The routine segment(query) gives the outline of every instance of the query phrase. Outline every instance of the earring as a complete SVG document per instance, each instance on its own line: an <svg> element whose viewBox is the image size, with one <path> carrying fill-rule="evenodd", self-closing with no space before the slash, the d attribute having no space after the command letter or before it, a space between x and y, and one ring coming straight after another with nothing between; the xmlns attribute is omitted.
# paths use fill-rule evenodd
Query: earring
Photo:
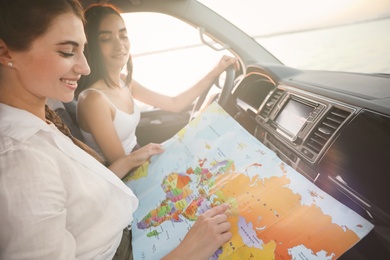
<svg viewBox="0 0 390 260"><path fill-rule="evenodd" d="M14 66L13 65L13 64L10 60L7 65L10 67Z"/></svg>

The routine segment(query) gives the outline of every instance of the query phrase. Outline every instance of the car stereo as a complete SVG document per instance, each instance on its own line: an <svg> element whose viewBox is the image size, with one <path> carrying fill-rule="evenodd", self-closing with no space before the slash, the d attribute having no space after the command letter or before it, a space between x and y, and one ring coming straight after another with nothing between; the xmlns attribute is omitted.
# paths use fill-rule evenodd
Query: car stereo
<svg viewBox="0 0 390 260"><path fill-rule="evenodd" d="M300 168L304 168L305 175L312 179L316 178L316 172L309 169L313 167L330 144L340 129L354 114L355 108L334 100L327 99L298 89L282 85L279 85L268 95L258 111L255 119L258 125L255 132L255 136L283 159L296 169Z"/></svg>
<svg viewBox="0 0 390 260"><path fill-rule="evenodd" d="M326 109L326 105L291 93L287 93L277 105L270 115L269 114L268 122L277 132L294 143L295 144L300 144L304 138L306 134L305 130L310 128L321 113L323 111Z"/></svg>

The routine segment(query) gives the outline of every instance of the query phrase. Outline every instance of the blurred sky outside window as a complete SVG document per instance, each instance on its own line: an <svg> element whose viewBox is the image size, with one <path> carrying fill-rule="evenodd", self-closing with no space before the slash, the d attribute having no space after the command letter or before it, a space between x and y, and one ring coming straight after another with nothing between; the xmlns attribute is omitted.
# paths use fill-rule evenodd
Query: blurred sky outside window
<svg viewBox="0 0 390 260"><path fill-rule="evenodd" d="M198 0L225 16L230 21L254 38L286 65L302 69L324 69L371 73L390 73L390 0L276 0L272 1L256 0ZM206 47L201 47L198 31L192 27L183 23L175 22L173 18L158 14L123 14L128 28L134 65L134 78L146 86L163 93L173 95L192 85L212 68L224 53L217 53ZM164 28L174 28L168 31Z"/></svg>

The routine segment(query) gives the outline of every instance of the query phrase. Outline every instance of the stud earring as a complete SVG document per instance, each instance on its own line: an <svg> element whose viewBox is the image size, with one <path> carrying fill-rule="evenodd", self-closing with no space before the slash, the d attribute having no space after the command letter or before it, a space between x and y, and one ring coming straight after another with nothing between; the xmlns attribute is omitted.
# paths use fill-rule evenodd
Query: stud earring
<svg viewBox="0 0 390 260"><path fill-rule="evenodd" d="M13 65L13 64L10 60L10 63L9 61L7 65L10 67L14 66Z"/></svg>

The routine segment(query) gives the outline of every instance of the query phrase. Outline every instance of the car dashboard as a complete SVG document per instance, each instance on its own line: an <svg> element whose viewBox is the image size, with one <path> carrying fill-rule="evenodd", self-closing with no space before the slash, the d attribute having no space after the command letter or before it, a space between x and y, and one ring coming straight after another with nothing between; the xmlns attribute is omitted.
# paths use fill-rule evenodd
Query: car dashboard
<svg viewBox="0 0 390 260"><path fill-rule="evenodd" d="M237 112L234 116L251 134L272 150L287 164L335 198L374 224L374 231L360 242L361 247L354 247L356 256L366 255L389 256L390 252L390 95L390 77L385 75L371 75L325 71L302 71L282 66L266 66L254 64L248 67L245 74L237 77L233 93L237 108ZM348 254L354 254L353 249Z"/></svg>

